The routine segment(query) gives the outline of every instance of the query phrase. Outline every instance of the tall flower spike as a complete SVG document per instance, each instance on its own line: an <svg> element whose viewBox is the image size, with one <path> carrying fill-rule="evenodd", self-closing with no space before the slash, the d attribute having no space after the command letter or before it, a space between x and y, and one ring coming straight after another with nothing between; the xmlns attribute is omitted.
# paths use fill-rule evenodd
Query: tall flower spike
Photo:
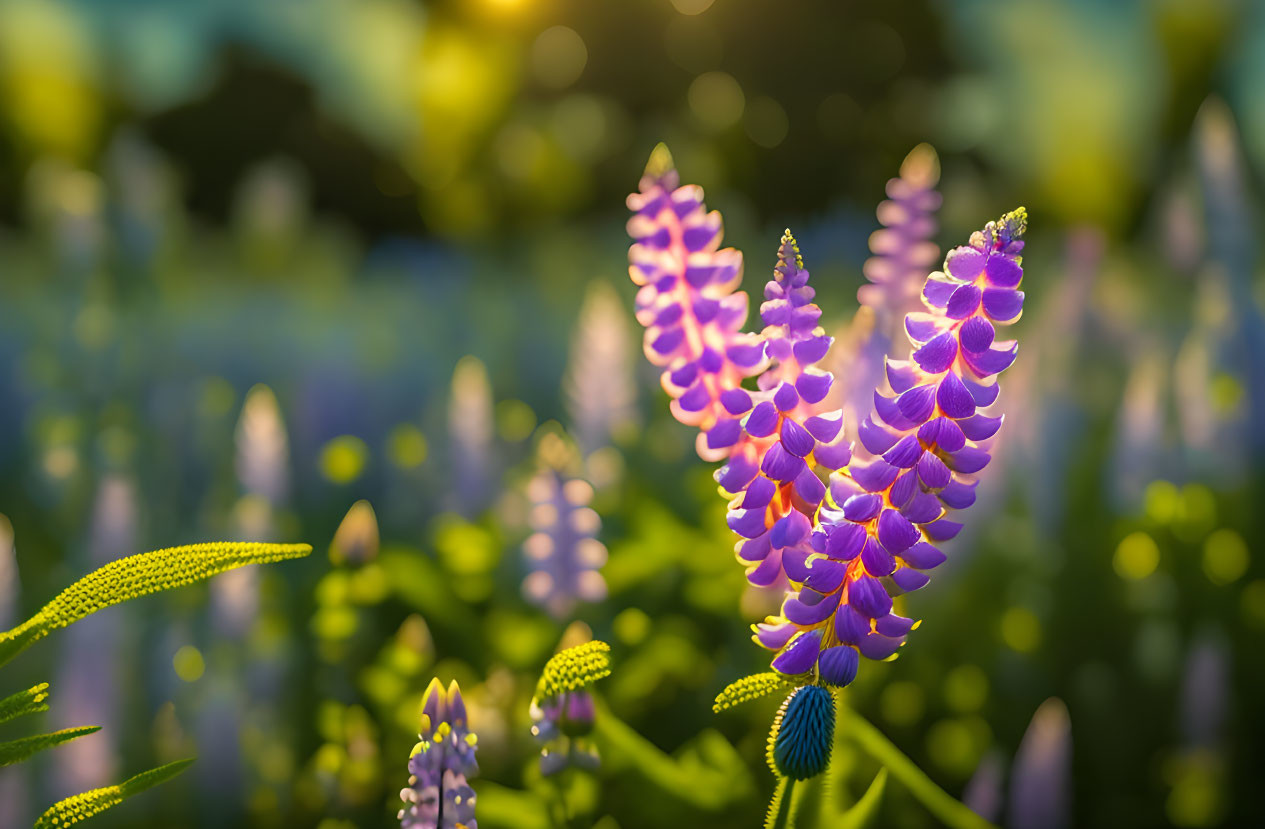
<svg viewBox="0 0 1265 829"><path fill-rule="evenodd" d="M742 279L743 255L733 248L720 249L723 222L718 211L707 212L700 186L681 186L668 149L661 143L653 152L636 192L626 202L634 214L626 227L634 242L629 251L630 277L640 288L636 300L636 316L645 329L644 352L653 365L662 367L661 383L672 399L671 412L681 422L701 429L696 449L706 461L727 458L742 433L737 417L725 406L725 394L739 389L742 380L761 371L764 345L757 336L740 333L748 313L748 295L735 289Z"/></svg>
<svg viewBox="0 0 1265 829"><path fill-rule="evenodd" d="M602 525L600 518L588 505L594 494L592 486L576 474L579 462L574 449L558 434L547 432L542 436L538 448L539 470L527 485L527 495L532 504L529 520L534 531L522 545L530 572L523 583L523 590L528 599L544 608L553 616L560 619L568 615L579 601L598 601L606 595L606 584L598 569L606 563L607 549L595 536Z"/></svg>
<svg viewBox="0 0 1265 829"><path fill-rule="evenodd" d="M405 805L397 815L404 829L478 829L474 816L476 796L467 779L479 773L475 757L477 738L469 727L466 709L457 682L452 682L446 691L438 679L432 679L423 701L419 739L409 758L409 786L400 792Z"/></svg>
<svg viewBox="0 0 1265 829"><path fill-rule="evenodd" d="M933 544L955 537L962 525L947 517L948 511L965 509L974 501L975 475L990 461L985 443L996 433L1003 419L982 413L998 396L995 376L1013 363L1018 348L1015 342L995 342L995 325L1016 321L1022 309L1020 239L1027 222L1022 207L972 235L970 244L950 251L943 272L931 273L922 292L928 312L907 314L905 327L914 350L910 361L888 361L887 371L890 393L875 392L875 413L862 422L858 437L875 459L854 461L833 477L810 541L812 551L797 591L787 596L780 614L755 627L755 641L774 652L773 669L787 675L815 674L830 685L845 686L856 676L860 655L879 660L891 657L902 644L915 621L893 613L892 595L921 588L928 580L927 572L946 558Z"/></svg>
<svg viewBox="0 0 1265 829"><path fill-rule="evenodd" d="M587 290L572 339L569 363L564 386L567 408L579 448L586 456L634 428L638 419L631 336L623 307L613 288L606 281L594 281Z"/></svg>
<svg viewBox="0 0 1265 829"><path fill-rule="evenodd" d="M783 576L797 582L806 579L810 533L826 491L822 476L849 463L852 445L844 439L842 411L820 412L833 383L833 374L816 367L833 343L818 324L821 311L812 301L814 294L796 242L788 229L783 236L773 277L766 286L761 312L766 352L771 364L758 379L756 392L735 387L721 397L728 412L740 417L741 432L727 463L714 475L723 492L733 495L727 521L732 530L743 539L736 546L737 559L746 566L749 582L763 587L782 583Z"/></svg>

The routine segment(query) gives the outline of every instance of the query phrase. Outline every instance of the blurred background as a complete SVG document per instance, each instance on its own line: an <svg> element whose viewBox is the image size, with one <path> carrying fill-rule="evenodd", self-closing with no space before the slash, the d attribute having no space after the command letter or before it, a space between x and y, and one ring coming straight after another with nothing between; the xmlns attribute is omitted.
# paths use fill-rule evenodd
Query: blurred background
<svg viewBox="0 0 1265 829"><path fill-rule="evenodd" d="M994 465L941 574L906 607L925 622L894 663L865 666L849 700L950 793L1009 826L1257 826L1265 715L1265 509L1265 284L1256 243L1265 145L1265 7L1249 2L761 2L757 0L273 0L0 0L0 429L0 627L17 624L77 575L125 553L222 537L312 542L315 555L100 613L11 664L0 693L51 680L54 726L104 724L103 732L0 774L0 826L24 825L56 799L195 752L201 759L187 775L99 819L100 826L385 826L393 823L424 687L432 675L460 680L480 739L479 826L547 826L526 707L540 668L565 635L611 641L616 672L598 688L608 710L650 742L609 735L601 774L567 778L580 826L757 825L773 782L762 761L772 701L713 716L710 700L728 681L767 664L746 630L768 603L746 591L711 475L642 359L626 270L625 201L656 141L670 145L685 181L702 184L749 263L745 289L758 296L785 226L795 229L831 330L846 332L884 185L921 141L939 150L942 250L1018 203L1031 212L1020 359L1002 382L1007 419ZM583 570L577 605L537 575L541 540L569 510ZM881 826L932 827L932 817L895 783L882 803ZM876 768L858 755L843 772L855 797Z"/></svg>

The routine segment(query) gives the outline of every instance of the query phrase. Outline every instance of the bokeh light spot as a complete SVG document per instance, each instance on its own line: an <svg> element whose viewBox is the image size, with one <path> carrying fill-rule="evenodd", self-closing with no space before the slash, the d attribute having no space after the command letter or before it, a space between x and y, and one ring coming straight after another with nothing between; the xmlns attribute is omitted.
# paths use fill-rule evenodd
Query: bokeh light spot
<svg viewBox="0 0 1265 829"><path fill-rule="evenodd" d="M423 433L417 427L410 424L399 424L392 431L388 439L388 456L392 463L401 468L409 469L418 467L425 461L428 455L428 443Z"/></svg>
<svg viewBox="0 0 1265 829"><path fill-rule="evenodd" d="M715 0L671 0L672 4L678 12L684 15L697 15L703 13L712 6Z"/></svg>
<svg viewBox="0 0 1265 829"><path fill-rule="evenodd" d="M542 85L557 89L565 88L578 80L587 63L588 53L584 41L577 32L567 26L554 26L541 33L531 46L530 61L532 74Z"/></svg>
<svg viewBox="0 0 1265 829"><path fill-rule="evenodd" d="M1113 566L1118 575L1129 580L1141 580L1152 574L1158 566L1160 554L1157 544L1147 533L1136 531L1125 537L1118 545L1113 560Z"/></svg>
<svg viewBox="0 0 1265 829"><path fill-rule="evenodd" d="M1242 577L1247 570L1250 562L1250 556L1246 541L1233 529L1223 528L1212 533L1205 541L1203 548L1202 566L1206 575L1214 584L1221 585L1229 584Z"/></svg>
<svg viewBox="0 0 1265 829"><path fill-rule="evenodd" d="M321 450L319 464L322 475L328 480L337 484L349 483L360 477L367 463L369 450L363 440L353 435L343 435L330 440Z"/></svg>
<svg viewBox="0 0 1265 829"><path fill-rule="evenodd" d="M511 442L516 442L524 440L531 435L537 424L537 416L530 406L521 400L509 399L498 403L496 409L496 423L498 433L502 439Z"/></svg>
<svg viewBox="0 0 1265 829"><path fill-rule="evenodd" d="M789 126L787 114L781 105L775 100L765 95L753 99L745 111L743 119L745 130L753 142L762 147L773 148L780 144L786 137Z"/></svg>
<svg viewBox="0 0 1265 829"><path fill-rule="evenodd" d="M733 125L742 117L745 106L745 96L737 80L727 73L715 71L705 73L696 77L689 87L687 98L691 112L704 127L717 131L725 129Z"/></svg>
<svg viewBox="0 0 1265 829"><path fill-rule="evenodd" d="M1165 524L1170 522L1176 517L1181 506L1180 499L1180 494L1176 486L1167 480L1156 480L1147 486L1144 496L1145 511L1147 516L1158 523Z"/></svg>
<svg viewBox="0 0 1265 829"><path fill-rule="evenodd" d="M973 713L981 710L987 698L989 685L987 675L979 666L967 664L959 666L950 671L945 678L943 685L945 702L953 710L960 713Z"/></svg>
<svg viewBox="0 0 1265 829"><path fill-rule="evenodd" d="M1260 629L1265 629L1265 580L1258 579L1251 582L1243 589L1240 599L1242 614L1247 622Z"/></svg>
<svg viewBox="0 0 1265 829"><path fill-rule="evenodd" d="M173 658L173 668L178 677L183 681L192 683L201 678L205 672L205 662L202 654L197 648L190 645L185 645L178 649Z"/></svg>
<svg viewBox="0 0 1265 829"><path fill-rule="evenodd" d="M1032 611L1023 607L1013 607L1005 611L1001 618L1000 627L1002 638L1006 645L1016 652L1025 653L1031 652L1039 646L1041 639L1041 629L1040 622Z"/></svg>
<svg viewBox="0 0 1265 829"><path fill-rule="evenodd" d="M651 619L645 612L638 608L630 607L619 613L615 618L613 624L616 636L623 642L629 645L636 645L644 641L651 628Z"/></svg>
<svg viewBox="0 0 1265 829"><path fill-rule="evenodd" d="M887 684L880 698L880 708L883 718L894 725L905 726L914 724L922 717L925 706L923 689L915 683L907 681L898 681Z"/></svg>

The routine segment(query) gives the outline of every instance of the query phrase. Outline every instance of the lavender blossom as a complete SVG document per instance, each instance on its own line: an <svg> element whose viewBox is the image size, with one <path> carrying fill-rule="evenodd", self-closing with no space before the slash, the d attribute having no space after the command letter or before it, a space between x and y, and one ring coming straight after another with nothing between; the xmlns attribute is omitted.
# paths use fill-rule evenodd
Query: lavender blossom
<svg viewBox="0 0 1265 829"><path fill-rule="evenodd" d="M405 829L478 829L474 817L476 794L467 781L479 772L475 757L477 737L469 728L466 709L457 683L452 681L446 692L438 679L432 679L424 698L419 741L414 747L409 760L409 786L400 792L405 805L396 815Z"/></svg>
<svg viewBox="0 0 1265 829"><path fill-rule="evenodd" d="M637 192L628 196L627 205L635 213L626 226L635 243L629 249L630 277L640 288L636 300L636 316L645 328L645 355L654 365L662 367L662 385L672 399L671 412L681 422L701 429L696 449L705 460L723 460L740 444L741 429L737 416L726 408L721 397L761 370L764 356L763 343L754 335L740 333L748 313L748 295L735 289L742 279L743 255L733 248L719 248L723 233L720 213L706 211L700 186L681 186L668 149L662 143L653 151Z"/></svg>
<svg viewBox="0 0 1265 829"><path fill-rule="evenodd" d="M818 471L838 470L851 459L851 443L844 441L841 411L819 412L832 386L834 376L816 366L833 343L818 324L821 311L812 301L814 293L793 236L786 230L780 246L773 279L767 283L761 311L766 353L772 363L758 380L758 390L730 389L720 399L729 414L741 417L734 453L715 476L723 491L733 494L727 524L743 539L735 549L752 585L768 586L777 583L784 574L795 582L806 578L810 533L826 490Z"/></svg>
<svg viewBox="0 0 1265 829"><path fill-rule="evenodd" d="M946 559L933 544L951 539L962 527L946 515L969 506L974 501L975 475L990 461L983 443L995 434L1003 419L982 413L997 397L996 375L1011 365L1018 350L1015 342L995 342L995 324L1014 322L1022 311L1020 237L1026 228L1026 212L1021 208L971 236L970 244L950 251L943 272L930 274L922 293L928 311L906 315L905 329L914 348L911 361L887 361L889 393L875 391L875 412L861 424L858 436L874 460L855 460L834 476L808 540L812 550L801 572L788 572L800 587L786 598L780 614L755 627L755 641L774 652L773 669L788 676L816 672L828 684L844 686L855 678L861 654L876 661L890 657L904 642L915 622L893 613L891 594L919 589L930 580L926 572Z"/></svg>
<svg viewBox="0 0 1265 829"><path fill-rule="evenodd" d="M1067 707L1059 698L1049 698L1037 709L1018 749L1013 768L1006 825L1022 829L1060 829L1070 824L1071 725Z"/></svg>
<svg viewBox="0 0 1265 829"><path fill-rule="evenodd" d="M531 701L529 712L533 723L531 733L541 748L540 767L543 775L554 774L569 766L594 769L600 761L596 746L589 738L595 724L596 708L589 686L611 673L608 643L593 640L561 651L553 656L544 668Z"/></svg>
<svg viewBox="0 0 1265 829"><path fill-rule="evenodd" d="M475 357L467 356L459 360L454 370L448 416L450 440L450 465L454 471L453 506L462 516L469 518L482 511L491 496L492 467L491 448L493 433L492 395L485 365Z"/></svg>
<svg viewBox="0 0 1265 829"><path fill-rule="evenodd" d="M598 569L606 563L607 549L595 536L601 525L600 517L588 505L594 494L593 487L576 474L578 463L573 450L560 435L548 433L542 437L538 448L539 470L528 484L527 494L532 503L529 520L535 532L524 541L523 549L530 571L523 584L523 590L528 599L543 607L553 616L560 619L568 615L579 601L598 601L606 595L606 585Z"/></svg>

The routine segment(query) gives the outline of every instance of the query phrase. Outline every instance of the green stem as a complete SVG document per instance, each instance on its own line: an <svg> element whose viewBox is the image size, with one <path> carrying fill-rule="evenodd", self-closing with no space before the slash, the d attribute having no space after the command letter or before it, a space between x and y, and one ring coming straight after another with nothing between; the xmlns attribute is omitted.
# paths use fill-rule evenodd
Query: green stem
<svg viewBox="0 0 1265 829"><path fill-rule="evenodd" d="M795 788L796 781L791 778L782 778L779 782L774 797L773 810L769 816L768 829L790 829L794 826Z"/></svg>
<svg viewBox="0 0 1265 829"><path fill-rule="evenodd" d="M840 713L844 723L846 735L864 751L886 768L892 776L903 784L934 816L951 829L980 829L993 826L947 793L933 781L877 728L860 715L845 705L840 705Z"/></svg>

